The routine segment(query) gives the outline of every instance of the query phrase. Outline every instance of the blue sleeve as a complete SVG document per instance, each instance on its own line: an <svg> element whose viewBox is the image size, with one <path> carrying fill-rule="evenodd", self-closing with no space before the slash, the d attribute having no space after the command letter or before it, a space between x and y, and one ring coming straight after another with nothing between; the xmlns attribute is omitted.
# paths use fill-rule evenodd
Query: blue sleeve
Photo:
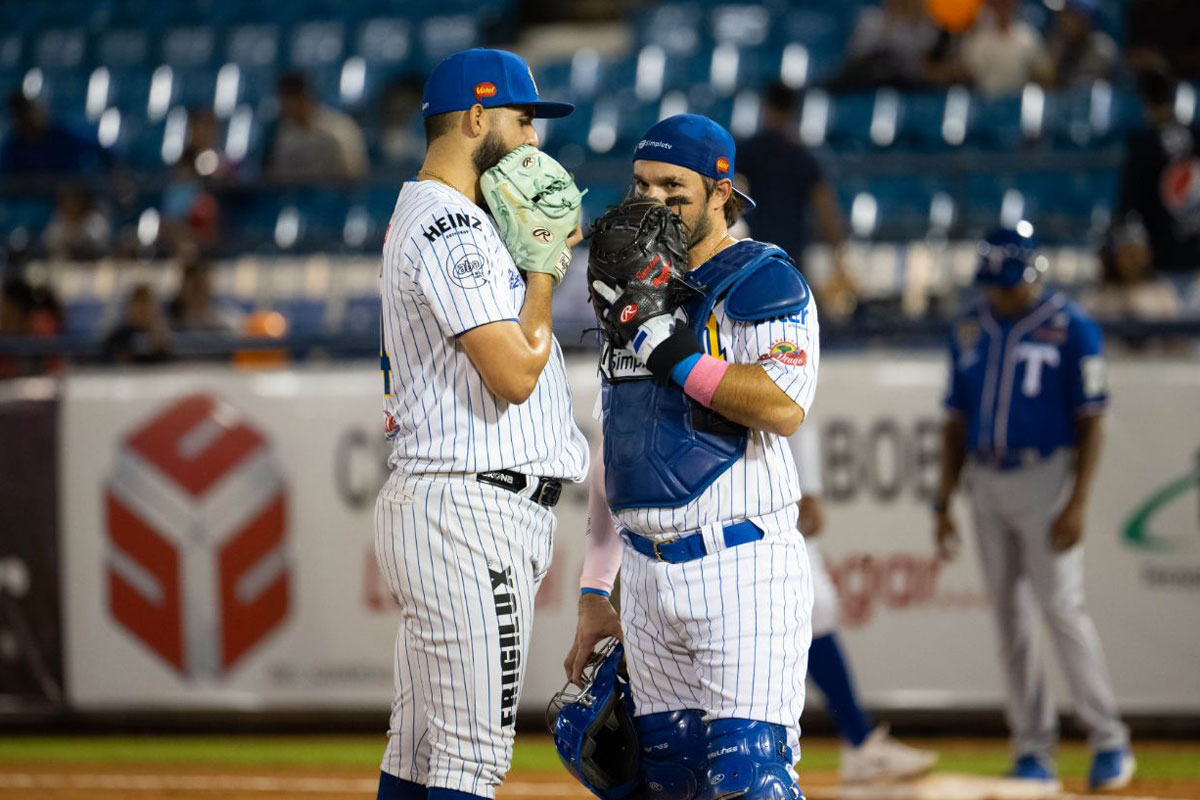
<svg viewBox="0 0 1200 800"><path fill-rule="evenodd" d="M1067 351L1070 362L1065 373L1067 384L1066 396L1072 410L1079 416L1102 413L1108 405L1108 391L1107 370L1103 350L1103 339L1099 326L1091 319L1080 316L1073 319L1069 331L1069 338Z"/></svg>
<svg viewBox="0 0 1200 800"><path fill-rule="evenodd" d="M966 416L968 409L968 399L957 366L959 359L959 352L956 327L949 335L948 346L949 355L947 389L944 401L945 408L950 412L957 415Z"/></svg>

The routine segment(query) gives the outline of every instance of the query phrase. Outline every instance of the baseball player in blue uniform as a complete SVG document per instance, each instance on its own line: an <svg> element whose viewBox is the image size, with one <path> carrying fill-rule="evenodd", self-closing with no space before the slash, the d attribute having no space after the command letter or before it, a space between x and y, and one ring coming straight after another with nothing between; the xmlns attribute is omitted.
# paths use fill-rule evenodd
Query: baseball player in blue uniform
<svg viewBox="0 0 1200 800"><path fill-rule="evenodd" d="M639 309L653 304L649 298L632 299L599 280L592 283L599 311L638 326L624 343L608 341L601 356L603 464L593 470L588 548L583 573L576 640L564 666L575 682L600 637L623 634L640 745L643 796L657 800L738 797L754 800L800 798L793 762L797 759L812 605L812 585L804 539L796 528L800 489L786 437L797 429L814 397L819 357L817 307L802 276L784 252L771 244L733 239L727 232L747 198L732 186L735 152L730 133L706 117L687 114L664 119L647 132L634 151L634 195L664 203L680 215L687 240L685 275L695 294L680 308L639 321ZM618 568L623 579L620 619L608 599ZM645 256L654 274L669 258ZM601 241L593 231L590 264L595 264Z"/></svg>
<svg viewBox="0 0 1200 800"><path fill-rule="evenodd" d="M960 542L948 506L961 474L972 505L981 566L998 629L1015 763L1013 777L1055 781L1056 709L1047 688L1036 637L1035 603L1045 618L1093 753L1088 785L1094 788L1117 788L1129 783L1135 767L1097 632L1084 604L1082 537L1087 497L1100 457L1103 415L1108 400L1101 334L1096 324L1062 293L1043 290L1038 280L1046 261L1035 252L1031 225L1022 221L1015 230L999 229L983 242L977 279L987 298L956 323L950 338L950 372L940 486L935 504L937 545L943 557L953 558Z"/></svg>
<svg viewBox="0 0 1200 800"><path fill-rule="evenodd" d="M498 169L515 174L542 164L533 118L569 114L571 105L541 101L528 66L513 53L475 48L449 56L430 73L422 99L428 149L420 172L401 188L385 241L381 274L383 403L392 472L376 503L376 553L382 572L401 609L394 653L395 690L377 797L381 800L471 800L492 798L510 766L518 701L524 679L535 596L551 562L556 505L563 480L582 481L587 471L587 443L575 422L562 352L551 331L551 294L570 232L578 225L578 196L563 178L541 193L570 195L564 213L531 230L551 244L541 258L533 245L517 248L507 243L499 204L486 191Z"/></svg>

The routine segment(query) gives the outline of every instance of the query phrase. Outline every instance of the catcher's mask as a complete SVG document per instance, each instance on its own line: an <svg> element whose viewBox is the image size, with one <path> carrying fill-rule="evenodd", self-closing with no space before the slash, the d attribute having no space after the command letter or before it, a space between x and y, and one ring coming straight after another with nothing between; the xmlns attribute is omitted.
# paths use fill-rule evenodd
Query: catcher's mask
<svg viewBox="0 0 1200 800"><path fill-rule="evenodd" d="M633 705L628 681L622 674L623 647L614 637L601 642L584 672L582 689L568 683L551 701L547 709L547 722L560 758L567 770L601 800L620 800L630 795L640 783L638 740L633 720Z"/></svg>

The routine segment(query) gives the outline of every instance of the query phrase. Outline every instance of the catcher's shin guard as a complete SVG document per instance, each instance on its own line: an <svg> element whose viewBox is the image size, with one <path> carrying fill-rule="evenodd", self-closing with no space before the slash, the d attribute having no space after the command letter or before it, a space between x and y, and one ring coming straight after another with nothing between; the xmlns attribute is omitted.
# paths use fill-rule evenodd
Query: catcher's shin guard
<svg viewBox="0 0 1200 800"><path fill-rule="evenodd" d="M692 800L697 797L706 781L707 760L706 756L705 727L700 710L683 710L639 716L634 719L641 751L641 771L644 800Z"/></svg>
<svg viewBox="0 0 1200 800"><path fill-rule="evenodd" d="M802 795L790 770L792 755L787 743L786 731L781 725L745 719L718 719L709 723L707 732L708 750L708 786L703 800L802 800Z"/></svg>

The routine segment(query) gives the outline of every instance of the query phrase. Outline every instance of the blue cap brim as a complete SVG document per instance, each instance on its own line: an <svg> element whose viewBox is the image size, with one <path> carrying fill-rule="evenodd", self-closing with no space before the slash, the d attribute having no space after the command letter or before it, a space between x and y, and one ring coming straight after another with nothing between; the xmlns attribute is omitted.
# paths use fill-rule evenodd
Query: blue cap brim
<svg viewBox="0 0 1200 800"><path fill-rule="evenodd" d="M528 105L533 107L535 118L559 118L567 116L575 110L575 106L569 103L536 101L531 103L513 103L513 105Z"/></svg>
<svg viewBox="0 0 1200 800"><path fill-rule="evenodd" d="M733 193L740 197L743 200L747 207L752 209L756 207L756 203L750 196L735 187L733 189Z"/></svg>

